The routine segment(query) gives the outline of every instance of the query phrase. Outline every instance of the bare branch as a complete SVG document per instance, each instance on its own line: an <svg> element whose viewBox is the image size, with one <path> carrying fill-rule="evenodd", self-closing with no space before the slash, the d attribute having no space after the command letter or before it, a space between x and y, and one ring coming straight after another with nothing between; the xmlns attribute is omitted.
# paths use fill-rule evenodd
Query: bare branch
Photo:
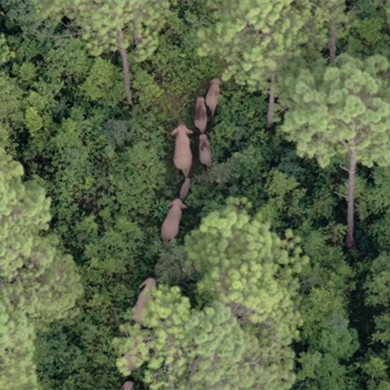
<svg viewBox="0 0 390 390"><path fill-rule="evenodd" d="M347 199L347 196L339 193L335 191L334 192L335 194L343 198Z"/></svg>
<svg viewBox="0 0 390 390"><path fill-rule="evenodd" d="M344 140L340 140L339 142L346 148L349 149L348 143Z"/></svg>

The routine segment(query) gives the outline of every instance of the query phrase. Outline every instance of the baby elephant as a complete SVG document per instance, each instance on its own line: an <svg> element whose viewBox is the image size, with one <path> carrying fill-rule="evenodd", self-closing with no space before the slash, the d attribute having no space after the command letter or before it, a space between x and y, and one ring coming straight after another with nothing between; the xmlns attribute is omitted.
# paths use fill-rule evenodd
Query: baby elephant
<svg viewBox="0 0 390 390"><path fill-rule="evenodd" d="M174 156L174 163L176 167L182 171L185 177L187 177L192 165L192 154L190 146L190 141L188 135L193 134L193 132L183 125L179 125L170 135L176 135L175 149Z"/></svg>
<svg viewBox="0 0 390 390"><path fill-rule="evenodd" d="M171 202L168 206L170 209L165 220L164 221L161 230L162 239L166 243L171 240L177 236L179 232L179 228L182 215L182 209L186 209L187 207L182 201L182 200L178 198Z"/></svg>
<svg viewBox="0 0 390 390"><path fill-rule="evenodd" d="M222 81L218 78L214 78L210 83L210 87L206 97L206 103L210 110L212 116L214 115L216 108L218 104L220 92L221 82Z"/></svg>
<svg viewBox="0 0 390 390"><path fill-rule="evenodd" d="M134 309L134 312L135 322L143 326L145 325L143 320L142 318L142 314L144 311L146 307L147 302L148 302L153 298L151 297L146 295L145 292L150 290L154 288L156 288L156 280L153 278L148 278L138 287L141 288L145 286L145 287L139 296L136 305Z"/></svg>
<svg viewBox="0 0 390 390"><path fill-rule="evenodd" d="M205 103L205 99L202 97L198 97L197 99L195 112L194 121L195 127L197 127L201 133L204 133L206 129L207 125L207 109Z"/></svg>
<svg viewBox="0 0 390 390"><path fill-rule="evenodd" d="M187 196L189 191L191 180L190 178L186 178L182 185L179 196L180 199L184 200Z"/></svg>
<svg viewBox="0 0 390 390"><path fill-rule="evenodd" d="M206 134L201 134L199 137L199 158L200 162L210 168L212 164L211 153L209 140Z"/></svg>

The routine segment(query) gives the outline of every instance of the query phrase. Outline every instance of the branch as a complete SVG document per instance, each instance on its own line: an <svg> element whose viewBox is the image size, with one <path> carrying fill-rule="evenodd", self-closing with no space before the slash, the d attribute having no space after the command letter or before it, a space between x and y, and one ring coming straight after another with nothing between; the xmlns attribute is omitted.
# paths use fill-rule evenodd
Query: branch
<svg viewBox="0 0 390 390"><path fill-rule="evenodd" d="M65 35L61 35L49 36L45 36L45 38L56 39L61 39L72 38L82 35L82 32L73 34Z"/></svg>
<svg viewBox="0 0 390 390"><path fill-rule="evenodd" d="M131 80L127 51L124 47L124 40L123 31L120 27L118 30L118 38L120 45L120 50L122 58L123 72L124 83L125 89L127 93L127 99L129 104L131 105L133 104L132 97L131 84Z"/></svg>
<svg viewBox="0 0 390 390"><path fill-rule="evenodd" d="M344 140L340 140L339 142L345 147L348 149L349 149L348 143Z"/></svg>
<svg viewBox="0 0 390 390"><path fill-rule="evenodd" d="M339 167L349 173L349 169L340 164Z"/></svg>
<svg viewBox="0 0 390 390"><path fill-rule="evenodd" d="M347 196L339 193L335 191L334 192L335 194L346 199L347 199Z"/></svg>

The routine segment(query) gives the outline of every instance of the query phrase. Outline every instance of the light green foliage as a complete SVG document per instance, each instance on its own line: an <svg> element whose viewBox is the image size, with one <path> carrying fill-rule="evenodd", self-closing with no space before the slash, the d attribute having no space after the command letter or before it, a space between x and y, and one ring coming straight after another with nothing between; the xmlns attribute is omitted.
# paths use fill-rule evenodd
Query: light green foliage
<svg viewBox="0 0 390 390"><path fill-rule="evenodd" d="M330 66L325 69L318 69L315 73L308 70L302 70L298 78L293 77L286 79L286 87L290 93L290 100L286 103L291 109L286 114L282 129L287 135L288 139L297 143L297 153L301 156L316 157L321 167L326 167L338 154L347 154L349 150L355 151L358 162L371 168L375 162L381 165L387 165L390 161L390 156L387 152L388 148L390 121L390 101L388 97L389 82L383 79L389 68L389 63L387 59L378 55L367 58L363 61L343 54L339 59L337 66Z"/></svg>
<svg viewBox="0 0 390 390"><path fill-rule="evenodd" d="M219 302L214 302L211 306L205 307L201 312L197 311L193 312L189 322L185 326L188 335L192 335L193 342L196 346L191 356L193 361L189 368L192 374L187 385L195 389L214 388L224 388L233 389L238 387L245 388L252 388L257 385L262 386L261 379L262 369L256 365L258 349L258 342L254 336L250 336L243 331L229 309ZM268 373L272 375L272 369ZM191 381L194 385L190 385Z"/></svg>
<svg viewBox="0 0 390 390"><path fill-rule="evenodd" d="M189 268L195 267L202 277L198 287L200 301L209 300L201 310L191 309L189 299L182 296L178 287L169 288L161 285L150 293L155 298L148 305L143 315L146 329L142 331L139 326L128 323L120 328L129 338L114 340L114 346L119 354L125 355L116 362L123 375L129 374L128 357L138 366L147 361L144 379L151 389L192 389L217 388L234 389L238 387L245 389L290 389L295 377L292 372L294 355L290 345L298 336L297 328L302 322L296 309L298 285L294 276L308 260L296 244L300 239L294 238L291 231L286 231L286 240L280 240L276 234L270 232L268 224L264 223L259 215L254 218L248 217L246 200L231 199L224 210L212 213L203 220L199 229L186 238L186 248ZM132 314L130 310L127 319L132 321ZM249 323L261 325L255 327Z"/></svg>
<svg viewBox="0 0 390 390"><path fill-rule="evenodd" d="M30 132L32 136L38 135L37 134L42 127L43 125L42 119L35 108L31 107L26 110L25 119L25 123Z"/></svg>
<svg viewBox="0 0 390 390"><path fill-rule="evenodd" d="M82 38L86 40L92 55L97 56L108 50L115 51L121 46L126 49L132 46L134 41L136 42L136 53L138 61L143 61L152 55L158 45L158 36L161 30L165 25L170 12L169 8L171 3L175 3L175 0L150 0L146 9L144 0L116 0L108 2L91 0L81 0L76 2L72 0L58 1L34 0L38 10L45 18L54 16L58 18L64 13L76 22L82 29ZM124 42L119 42L118 30L125 30Z"/></svg>
<svg viewBox="0 0 390 390"><path fill-rule="evenodd" d="M258 215L252 219L245 210L238 212L235 205L231 204L225 210L213 212L203 220L200 228L189 236L186 241L189 263L203 276L198 285L199 294L205 293L213 299L222 302L232 308L233 314L239 318L242 323L262 324L260 340L261 344L261 359L277 366L284 360L288 372L291 356L288 345L298 336L297 328L301 323L300 316L294 305L298 287L293 275L301 271L303 265L308 262L308 258L301 255L302 251L297 245L299 238L293 238L291 230L286 232L286 240L282 240L269 230L269 225Z"/></svg>
<svg viewBox="0 0 390 390"><path fill-rule="evenodd" d="M8 77L4 73L0 75L0 115L2 119L2 126L3 126L12 122L13 125L18 124L23 121L23 108L22 103L23 91L18 85L15 81Z"/></svg>
<svg viewBox="0 0 390 390"><path fill-rule="evenodd" d="M19 69L19 73L22 80L26 82L28 82L33 80L36 78L37 72L36 66L32 63L28 62L25 62Z"/></svg>
<svg viewBox="0 0 390 390"><path fill-rule="evenodd" d="M235 314L242 316L245 320L254 323L267 323L281 326L281 332L285 332L285 340L287 344L297 335L296 327L300 322L299 315L293 308L293 301L298 287L294 282L293 274L301 271L302 266L308 262L308 257L301 257L302 250L295 245L299 242L299 238L293 238L291 231L286 232L286 240L282 240L274 233L269 230L269 224L263 221L260 214L253 219L245 212L238 212L231 206L222 211L212 213L204 219L199 229L191 234L187 239L188 256L189 262L198 272L202 272L203 278L199 285L199 292L206 291L212 294L214 299L236 307ZM277 306L281 310L274 310ZM280 275L279 279L274 277Z"/></svg>
<svg viewBox="0 0 390 390"><path fill-rule="evenodd" d="M1 290L0 299L2 330L0 337L1 354L0 363L0 387L5 390L19 388L37 388L37 381L33 359L35 335L36 329L54 320L66 317L68 313L82 293L82 289L73 259L68 255L62 255L56 247L57 241L52 236L42 237L39 232L48 229L48 223L51 218L49 210L50 202L45 196L45 191L34 182L22 183L23 167L18 163L14 162L5 154L4 150L0 150L0 196L2 200L0 209L2 244L1 248L2 262L0 276Z"/></svg>
<svg viewBox="0 0 390 390"><path fill-rule="evenodd" d="M8 62L9 61L16 57L16 56L15 52L10 49L7 43L7 40L4 34L2 34L4 33L0 34L0 63L1 65Z"/></svg>
<svg viewBox="0 0 390 390"><path fill-rule="evenodd" d="M303 32L303 28L310 16L310 8L306 1L278 0L260 0L252 1L248 0L239 2L233 1L218 0L207 3L212 13L214 23L198 32L201 43L199 51L200 56L213 55L222 58L227 64L223 76L226 81L233 76L238 84L247 85L251 90L262 89L268 89L270 76L284 68L286 62L298 54L298 47L308 41L308 36Z"/></svg>
<svg viewBox="0 0 390 390"><path fill-rule="evenodd" d="M148 309L143 313L143 317L145 324L150 330L141 330L139 325L133 325L127 324L121 326L121 331L131 336L125 339L116 339L112 342L119 354L128 355L129 359L139 366L145 361L149 360L148 365L151 370L149 374L146 374L146 382L151 383L151 375L153 371L157 371L164 361L170 368L167 380L177 380L188 369L183 362L186 358L186 353L191 353L190 349L191 343L185 331L184 326L190 319L190 303L188 298L181 296L180 288L174 287L170 289L168 287L162 286L152 293L148 293L156 299L148 303ZM122 374L126 375L130 372L127 367L128 363L126 357L124 357L118 360L117 364ZM163 384L154 381L153 388L159 389ZM130 310L127 319L133 320L133 310ZM139 354L138 360L135 360Z"/></svg>
<svg viewBox="0 0 390 390"><path fill-rule="evenodd" d="M125 92L123 89L121 74L119 70L113 65L111 63L100 58L97 58L94 63L86 80L82 86L81 84L81 89L88 99L102 103L112 107L117 105L122 101L125 96Z"/></svg>
<svg viewBox="0 0 390 390"><path fill-rule="evenodd" d="M255 337L245 333L233 316L230 309L219 302L215 302L201 310L191 310L188 298L182 297L177 287L169 288L162 286L151 294L156 299L150 303L144 317L148 330L140 330L138 325L123 325L121 330L131 336L126 339L114 339L114 345L119 353L128 355L135 362L147 361L144 380L152 390L163 389L192 389L217 388L234 389L238 386L243 389L260 388L287 388L274 371L276 367L259 364L261 357L257 355L260 344ZM126 358L120 358L117 365L125 376L128 372ZM282 387L274 387L273 381L280 382ZM283 373L284 380L289 376ZM135 360L137 355L139 360Z"/></svg>

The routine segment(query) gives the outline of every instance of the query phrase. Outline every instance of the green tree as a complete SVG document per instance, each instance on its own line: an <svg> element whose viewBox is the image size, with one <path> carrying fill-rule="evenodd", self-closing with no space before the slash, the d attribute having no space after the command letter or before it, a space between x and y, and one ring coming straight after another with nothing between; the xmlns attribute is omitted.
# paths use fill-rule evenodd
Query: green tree
<svg viewBox="0 0 390 390"><path fill-rule="evenodd" d="M285 106L290 108L285 117L285 122L282 127L282 131L287 133L287 139L297 143L297 152L299 156L316 157L321 167L325 167L337 158L348 157L349 163L347 167L341 166L349 174L348 193L348 226L347 243L348 247L354 246L354 209L357 163L370 167L376 163L380 165L388 165L390 161L388 151L390 139L390 102L388 95L390 85L387 76L389 62L385 57L377 55L361 61L348 55L343 55L338 58L337 66L320 67L313 71L306 69L301 71L298 77L287 77L285 87L290 97L284 102Z"/></svg>
<svg viewBox="0 0 390 390"><path fill-rule="evenodd" d="M309 259L301 254L302 250L296 245L299 239L293 237L291 231L286 233L287 239L283 240L269 230L269 225L263 221L260 215L252 218L247 213L245 201L230 200L228 206L222 211L212 213L202 221L201 227L186 238L186 248L188 256L188 268L194 267L202 277L198 285L199 303L206 302L205 308L191 310L189 299L182 296L179 289L162 286L152 293L154 300L149 304L144 316L147 329L128 323L122 326L122 331L131 337L127 339L114 339L114 345L119 353L126 356L118 360L118 367L125 376L130 372L128 358L138 366L148 361L144 379L151 389L169 388L186 389L222 388L269 389L289 389L296 378L293 373L294 353L290 343L299 336L297 328L302 324L296 307L298 300L297 293L299 285L294 276ZM132 322L131 310L126 318Z"/></svg>
<svg viewBox="0 0 390 390"><path fill-rule="evenodd" d="M213 1L209 0L207 3L212 13L213 23L199 31L199 37L201 41L199 52L200 56L215 55L223 58L227 65L222 78L226 81L233 77L238 84L247 86L252 91L256 90L269 91L269 99L268 122L271 126L273 121L277 82L278 76L292 58L300 55L299 47L308 41L308 36L302 29L311 18L309 2L301 0L249 0L237 2L233 0L221 0Z"/></svg>
<svg viewBox="0 0 390 390"><path fill-rule="evenodd" d="M390 362L389 354L388 350L390 342L390 334L389 330L390 320L390 296L388 287L390 282L390 275L389 262L390 256L389 252L382 252L372 263L370 271L365 284L366 292L366 304L377 309L374 318L375 322L375 326L371 341L372 342L383 348L377 348L373 351L369 350L366 356L366 361L362 366L364 372L368 378L368 388L371 390L385 390L390 388L390 377L388 373Z"/></svg>
<svg viewBox="0 0 390 390"><path fill-rule="evenodd" d="M297 376L297 381L302 389L312 390L319 389L330 390L335 389L344 390L348 389L352 390L357 388L356 368L350 363L353 355L359 347L357 331L350 328L346 307L346 302L342 300L344 291L340 291L335 284L335 279L330 276L327 286L324 282L322 287L312 286L310 293L306 298L302 314L304 325L302 331L302 344L306 346L307 350L299 354L300 369Z"/></svg>
<svg viewBox="0 0 390 390"><path fill-rule="evenodd" d="M59 19L66 15L75 22L82 30L75 35L81 35L87 42L87 46L91 51L91 55L98 56L107 51L120 51L123 65L123 78L129 104L132 104L131 78L128 54L128 49L135 46L136 60L142 62L152 55L158 45L158 37L160 32L165 26L171 15L170 5L175 3L175 0L155 0L149 1L146 8L144 0L118 0L107 2L100 0L84 0L78 1L68 0L64 1L60 0L33 0L39 12L46 18L54 16Z"/></svg>
<svg viewBox="0 0 390 390"><path fill-rule="evenodd" d="M1 348L0 369L0 388L5 389L34 389L38 387L34 360L34 342L37 329L41 329L54 320L66 317L68 313L82 293L82 289L76 267L71 256L62 254L56 248L57 240L53 236L41 237L41 231L47 230L50 219L50 201L45 196L45 191L34 182L22 183L23 168L20 164L11 160L4 151L0 149L0 198L2 199L0 209L1 258L0 277L0 313L1 323L0 344Z"/></svg>
<svg viewBox="0 0 390 390"><path fill-rule="evenodd" d="M263 366L258 362L262 359L258 354L258 340L253 336L247 335L232 315L230 310L220 302L215 302L201 310L191 310L188 298L182 296L178 287L170 288L163 286L153 293L155 300L151 302L145 316L145 323L149 330L141 330L138 325L133 326L122 326L122 330L132 336L126 340L116 339L114 343L120 353L126 354L130 358L138 354L140 358L139 363L148 360L144 380L152 390L163 389L194 389L216 388L233 389L238 387L243 388L259 388L260 383L265 381L262 376L268 367ZM129 374L127 358L118 359L118 366L124 375ZM272 376L271 368L268 377Z"/></svg>
<svg viewBox="0 0 390 390"><path fill-rule="evenodd" d="M353 14L347 10L347 6L345 0L332 0L325 2L318 0L314 0L312 3L312 17L306 27L306 32L310 35L310 39L307 43L307 47L314 50L317 55L325 49L329 54L329 60L332 64L336 62L337 58L337 51L340 39L345 38L350 27ZM302 56L306 57L304 52Z"/></svg>

